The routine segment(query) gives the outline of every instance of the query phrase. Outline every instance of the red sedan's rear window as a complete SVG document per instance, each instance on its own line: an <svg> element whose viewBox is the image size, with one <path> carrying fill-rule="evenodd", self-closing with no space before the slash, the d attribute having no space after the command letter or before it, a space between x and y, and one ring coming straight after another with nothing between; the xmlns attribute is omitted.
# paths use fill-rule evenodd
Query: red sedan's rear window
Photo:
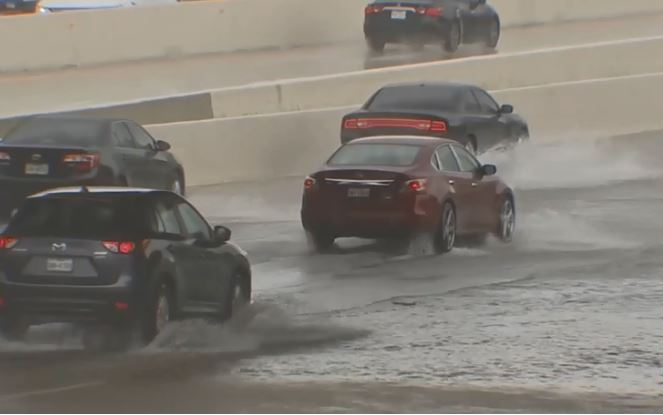
<svg viewBox="0 0 663 415"><path fill-rule="evenodd" d="M396 144L379 144L360 143L346 145L337 151L329 160L327 164L338 166L346 165L387 166L410 166L415 164L418 155L422 147L414 145Z"/></svg>

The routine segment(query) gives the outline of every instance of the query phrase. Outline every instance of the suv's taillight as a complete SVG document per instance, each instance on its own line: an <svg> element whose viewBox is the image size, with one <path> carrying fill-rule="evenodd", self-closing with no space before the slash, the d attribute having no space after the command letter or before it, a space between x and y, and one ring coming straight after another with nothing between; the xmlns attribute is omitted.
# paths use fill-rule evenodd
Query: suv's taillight
<svg viewBox="0 0 663 415"><path fill-rule="evenodd" d="M18 243L18 239L13 237L5 236L0 236L0 250L7 249L11 249Z"/></svg>
<svg viewBox="0 0 663 415"><path fill-rule="evenodd" d="M344 120L343 127L345 129L357 129L358 127L358 120L353 118L349 118L349 119Z"/></svg>
<svg viewBox="0 0 663 415"><path fill-rule="evenodd" d="M134 242L126 241L103 241L102 244L109 252L121 254L129 254L133 253L136 249L136 245Z"/></svg>
<svg viewBox="0 0 663 415"><path fill-rule="evenodd" d="M11 161L11 156L9 153L5 152L0 152L0 163L7 163Z"/></svg>
<svg viewBox="0 0 663 415"><path fill-rule="evenodd" d="M64 164L73 168L78 172L90 172L99 165L99 155L94 153L71 153L64 156L62 160Z"/></svg>

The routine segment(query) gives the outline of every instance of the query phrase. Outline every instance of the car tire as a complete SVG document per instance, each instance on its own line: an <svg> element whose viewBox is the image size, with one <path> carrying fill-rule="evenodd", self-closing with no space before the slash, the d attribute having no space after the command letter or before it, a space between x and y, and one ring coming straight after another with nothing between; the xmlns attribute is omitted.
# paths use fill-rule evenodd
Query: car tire
<svg viewBox="0 0 663 415"><path fill-rule="evenodd" d="M180 195L181 196L185 196L185 186L181 174L177 173L176 173L175 177L172 182L169 190L176 194Z"/></svg>
<svg viewBox="0 0 663 415"><path fill-rule="evenodd" d="M366 38L366 42L369 49L372 53L377 54L382 54L384 51L386 44L387 43L382 40L373 38Z"/></svg>
<svg viewBox="0 0 663 415"><path fill-rule="evenodd" d="M443 46L444 51L448 53L455 53L460 46L462 39L462 34L461 27L458 21L456 19L450 24L449 29L445 35Z"/></svg>
<svg viewBox="0 0 663 415"><path fill-rule="evenodd" d="M456 240L456 231L457 229L456 214L454 207L451 202L446 202L443 206L439 224L435 235L434 244L435 250L437 254L443 254L449 252L454 248Z"/></svg>
<svg viewBox="0 0 663 415"><path fill-rule="evenodd" d="M498 214L498 226L495 232L495 236L503 243L508 243L512 242L515 231L516 223L516 212L515 205L512 196L508 195L503 198Z"/></svg>
<svg viewBox="0 0 663 415"><path fill-rule="evenodd" d="M22 341L24 340L29 329L29 325L19 316L8 316L0 320L0 331L2 335L6 340L13 341Z"/></svg>
<svg viewBox="0 0 663 415"><path fill-rule="evenodd" d="M164 281L160 281L150 294L143 321L143 331L142 335L144 343L148 344L154 340L165 328L167 324L174 320L175 308L173 291L170 285Z"/></svg>
<svg viewBox="0 0 663 415"><path fill-rule="evenodd" d="M499 17L496 16L491 22L485 42L485 46L490 50L495 50L498 46L501 34L501 25Z"/></svg>
<svg viewBox="0 0 663 415"><path fill-rule="evenodd" d="M228 320L239 315L246 306L250 304L250 298L251 294L248 290L245 279L241 273L237 272L232 276L222 307L221 317L222 321Z"/></svg>
<svg viewBox="0 0 663 415"><path fill-rule="evenodd" d="M320 253L327 253L333 248L335 237L327 232L317 231L307 231L307 240L310 248L312 248L315 252Z"/></svg>

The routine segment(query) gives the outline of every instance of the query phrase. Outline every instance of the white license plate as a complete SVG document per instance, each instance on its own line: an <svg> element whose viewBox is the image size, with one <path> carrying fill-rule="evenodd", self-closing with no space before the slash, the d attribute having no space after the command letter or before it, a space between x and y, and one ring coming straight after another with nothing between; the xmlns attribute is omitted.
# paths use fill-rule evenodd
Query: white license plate
<svg viewBox="0 0 663 415"><path fill-rule="evenodd" d="M30 175L48 175L49 173L49 165L47 164L33 164L29 163L25 165L25 174Z"/></svg>
<svg viewBox="0 0 663 415"><path fill-rule="evenodd" d="M54 272L73 272L73 259L62 259L48 258L46 265L47 271Z"/></svg>
<svg viewBox="0 0 663 415"><path fill-rule="evenodd" d="M407 11L392 11L391 14L391 19L398 20L403 20L407 19Z"/></svg>
<svg viewBox="0 0 663 415"><path fill-rule="evenodd" d="M370 195L370 189L366 188L367 189L359 188L352 188L348 189L348 197L353 198L368 198Z"/></svg>

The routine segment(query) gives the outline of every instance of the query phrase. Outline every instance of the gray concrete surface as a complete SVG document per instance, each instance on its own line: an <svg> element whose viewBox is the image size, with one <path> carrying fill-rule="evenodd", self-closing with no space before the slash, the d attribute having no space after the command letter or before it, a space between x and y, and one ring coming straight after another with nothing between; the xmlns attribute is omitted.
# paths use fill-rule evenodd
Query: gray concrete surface
<svg viewBox="0 0 663 415"><path fill-rule="evenodd" d="M240 325L212 326L198 321L175 324L148 349L117 355L98 355L81 352L77 338L65 327L51 326L34 329L27 344L0 343L0 410L4 412L125 412L356 412L479 412L659 412L663 408L660 304L663 261L661 256L663 169L658 162L663 155L662 130L632 136L603 139L568 139L524 145L511 152L487 154L483 160L497 163L502 174L517 190L519 221L517 240L508 247L492 242L480 249L461 249L442 257L407 257L385 244L355 240L341 240L332 255L312 255L308 250L297 218L301 178L192 189L191 198L213 222L231 225L235 240L248 250L254 265L255 303Z"/></svg>
<svg viewBox="0 0 663 415"><path fill-rule="evenodd" d="M0 101L0 118L43 112L67 111L121 102L189 93L262 81L337 73L372 68L439 60L442 56L437 48L430 47L421 52L414 52L404 48L390 48L383 57L367 59L364 41L358 28L356 42L281 51L269 51L208 55L180 59L147 61L55 71L0 75L0 96L13 98ZM653 15L618 19L565 23L509 29L505 31L500 47L500 52L509 52L663 34L663 15ZM472 51L465 50L459 53L459 57L466 56Z"/></svg>

